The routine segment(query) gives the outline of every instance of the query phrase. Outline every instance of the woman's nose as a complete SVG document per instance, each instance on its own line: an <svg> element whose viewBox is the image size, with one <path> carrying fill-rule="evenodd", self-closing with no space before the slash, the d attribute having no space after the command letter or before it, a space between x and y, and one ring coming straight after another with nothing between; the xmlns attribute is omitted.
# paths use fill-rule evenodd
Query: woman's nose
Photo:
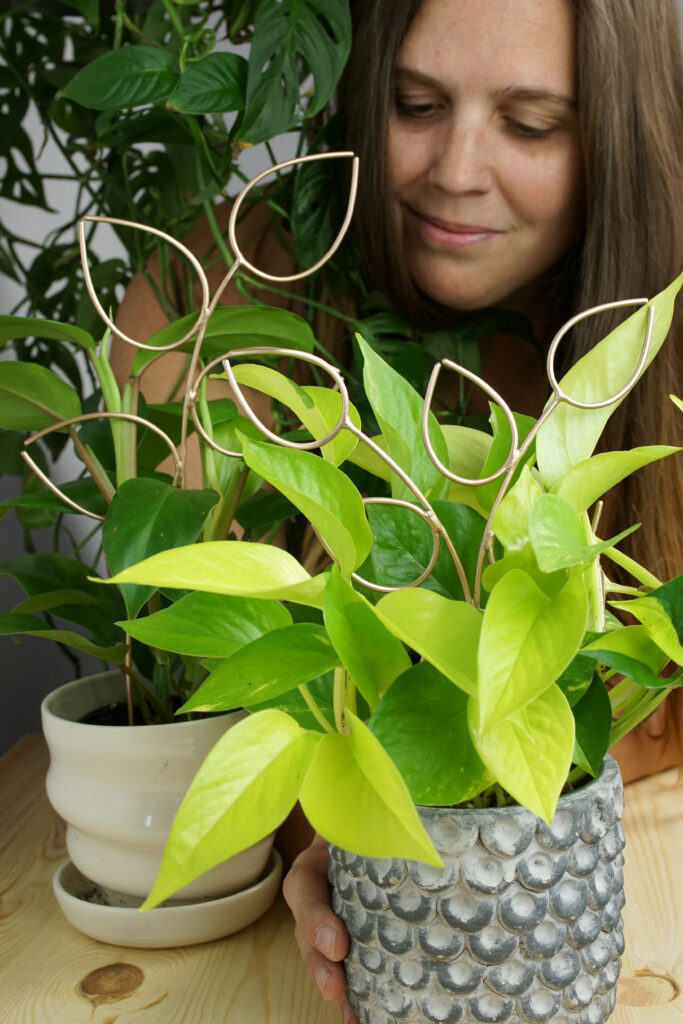
<svg viewBox="0 0 683 1024"><path fill-rule="evenodd" d="M430 183L446 191L454 193L484 193L491 188L493 181L493 169L484 129L476 123L467 123L455 116L440 136L433 148L431 156L431 163L427 176Z"/></svg>

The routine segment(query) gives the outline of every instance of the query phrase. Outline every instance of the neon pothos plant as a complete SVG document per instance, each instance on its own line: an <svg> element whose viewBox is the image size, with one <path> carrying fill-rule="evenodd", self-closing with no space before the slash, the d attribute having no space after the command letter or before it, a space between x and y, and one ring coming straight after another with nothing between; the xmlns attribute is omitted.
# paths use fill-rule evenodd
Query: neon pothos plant
<svg viewBox="0 0 683 1024"><path fill-rule="evenodd" d="M558 384L554 370L555 352L572 321L559 332L547 356L552 395L539 421L515 414L483 381L446 359L435 366L425 401L360 338L365 388L382 434L371 439L361 431L340 374L311 355L301 357L328 370L336 388L304 391L276 368L237 362L244 352L231 353L222 362L242 412L267 440L239 433L240 459L303 512L329 553L333 565L312 577L291 554L277 546L229 541L193 545L157 555L116 575L111 582L192 592L169 610L122 624L130 636L181 651L208 644L209 627L183 618L183 602L202 596L208 610L225 595L249 608L254 601L282 609L288 619L224 658L207 664L211 671L184 709L209 712L243 705L252 713L215 745L192 784L176 818L156 884L145 906L154 906L208 868L277 828L298 798L312 826L328 840L367 856L405 856L437 865L441 862L413 806L519 802L549 822L562 789L598 773L607 746L649 715L683 676L683 576L663 583L615 547L627 532L602 541L597 532L602 495L631 472L678 449L661 445L593 454L606 420L658 351L666 335L681 277L652 301L632 300L638 310L575 365ZM491 397L492 436L463 426L440 427L429 410L437 379L445 371L464 373ZM309 432L304 441L282 440L260 423L239 390L245 383L289 403ZM364 499L350 479L350 460L391 483L391 497ZM633 585L612 583L603 562L629 571ZM629 625L615 616L627 611Z"/></svg>

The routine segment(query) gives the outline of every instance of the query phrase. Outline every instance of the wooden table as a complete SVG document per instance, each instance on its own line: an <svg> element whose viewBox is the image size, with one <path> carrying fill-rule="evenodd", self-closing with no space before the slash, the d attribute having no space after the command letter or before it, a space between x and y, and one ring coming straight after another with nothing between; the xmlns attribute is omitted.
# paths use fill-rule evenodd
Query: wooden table
<svg viewBox="0 0 683 1024"><path fill-rule="evenodd" d="M307 978L294 943L292 923L284 903L279 899L263 919L238 935L204 945L174 950L146 951L100 944L76 932L62 917L51 891L51 875L65 855L63 827L47 803L43 785L48 757L41 737L28 735L0 760L0 1023L5 1024L247 1024L339 1024L337 1009L324 1003ZM624 824L627 837L626 888L626 950L613 1024L683 1024L683 788L672 771L628 787Z"/></svg>

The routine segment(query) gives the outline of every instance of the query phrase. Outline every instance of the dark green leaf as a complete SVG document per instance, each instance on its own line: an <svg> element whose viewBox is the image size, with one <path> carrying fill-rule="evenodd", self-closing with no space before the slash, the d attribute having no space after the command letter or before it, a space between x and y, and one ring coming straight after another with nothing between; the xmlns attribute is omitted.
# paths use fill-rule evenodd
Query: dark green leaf
<svg viewBox="0 0 683 1024"><path fill-rule="evenodd" d="M240 348L256 346L278 346L310 352L314 349L315 341L311 328L305 320L297 315L279 308L264 306L234 306L217 308L208 323L202 346L202 357L208 361L226 353L232 348ZM197 320L197 315L193 313L172 322L147 339L147 344L154 346L167 345L182 338ZM142 350L136 356L132 365L131 374L136 376L158 356L154 353ZM189 352L193 349L194 342L190 341L178 350Z"/></svg>
<svg viewBox="0 0 683 1024"><path fill-rule="evenodd" d="M133 479L124 482L118 489L109 508L103 528L103 541L105 556L112 573L116 573L161 551L191 544L197 539L208 513L219 498L215 491L184 491L158 480L148 479ZM155 592L153 587L129 585L122 589L130 618L134 617L145 602Z"/></svg>
<svg viewBox="0 0 683 1024"><path fill-rule="evenodd" d="M576 728L574 752L572 758L573 762L594 776L598 775L609 744L612 716L610 700L603 682L596 673L589 688L573 709Z"/></svg>
<svg viewBox="0 0 683 1024"><path fill-rule="evenodd" d="M570 707L574 707L581 699L591 685L595 669L594 665L595 659L586 656L580 651L561 675L557 678L556 683L568 700Z"/></svg>
<svg viewBox="0 0 683 1024"><path fill-rule="evenodd" d="M261 703L304 684L335 667L340 660L324 628L311 623L297 623L270 631L238 650L221 664L204 682L181 710L186 711L198 710L211 711Z"/></svg>
<svg viewBox="0 0 683 1024"><path fill-rule="evenodd" d="M165 99L172 91L177 80L174 61L171 55L162 49L145 45L131 45L103 53L80 70L62 91L61 95L91 109L104 110L117 110Z"/></svg>
<svg viewBox="0 0 683 1024"><path fill-rule="evenodd" d="M139 619L118 623L127 633L145 644L171 652L201 657L226 658L242 647L269 631L291 623L291 616L279 602L198 592L187 595L161 611Z"/></svg>
<svg viewBox="0 0 683 1024"><path fill-rule="evenodd" d="M61 420L79 416L81 409L78 394L56 374L39 364L8 361L0 361L0 427L16 430L39 430Z"/></svg>
<svg viewBox="0 0 683 1024"><path fill-rule="evenodd" d="M490 783L489 776L472 743L467 724L467 695L429 664L424 661L403 673L392 685L367 723L401 773L415 802L419 804L448 806L472 798Z"/></svg>
<svg viewBox="0 0 683 1024"><path fill-rule="evenodd" d="M359 575L372 582L387 586L405 586L420 576L429 563L433 548L432 534L428 526L418 515L400 507L384 505L369 505L367 511L374 538L373 546L367 561L359 570ZM445 501L434 501L433 507L460 556L469 584L473 586L478 551L484 529L484 520L473 510L465 506ZM457 572L444 544L440 543L439 553L435 567L422 586L452 598L462 599L463 593Z"/></svg>
<svg viewBox="0 0 683 1024"><path fill-rule="evenodd" d="M351 40L351 22L347 0L299 0L295 3L284 4L274 0L261 0L256 12L249 61L246 108L240 136L246 142L257 143L282 133L300 124L305 117L317 113L329 100L340 76L349 52ZM306 111L302 107L301 86L310 73L313 79L313 90Z"/></svg>
<svg viewBox="0 0 683 1024"><path fill-rule="evenodd" d="M112 647L103 647L94 643L87 638L71 631L50 628L38 618L28 615L2 613L0 617L0 635L7 635L24 634L46 639L65 644L83 652L106 661L111 661L115 663L123 663L127 647L123 645Z"/></svg>
<svg viewBox="0 0 683 1024"><path fill-rule="evenodd" d="M166 104L172 109L191 114L201 114L220 113L238 110L244 106L247 72L247 61L236 53L228 52L214 52L186 68Z"/></svg>

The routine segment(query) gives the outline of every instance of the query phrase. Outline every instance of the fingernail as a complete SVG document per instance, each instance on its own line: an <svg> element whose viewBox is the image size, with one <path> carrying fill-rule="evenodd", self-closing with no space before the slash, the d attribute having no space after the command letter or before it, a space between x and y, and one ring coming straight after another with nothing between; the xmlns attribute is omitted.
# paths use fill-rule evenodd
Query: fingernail
<svg viewBox="0 0 683 1024"><path fill-rule="evenodd" d="M330 969L323 964L320 964L315 970L314 974L315 982L319 989L324 994L326 985L332 975Z"/></svg>
<svg viewBox="0 0 683 1024"><path fill-rule="evenodd" d="M314 934L314 940L317 947L323 954L329 957L333 957L336 938L336 933L334 928L326 924L318 926Z"/></svg>

